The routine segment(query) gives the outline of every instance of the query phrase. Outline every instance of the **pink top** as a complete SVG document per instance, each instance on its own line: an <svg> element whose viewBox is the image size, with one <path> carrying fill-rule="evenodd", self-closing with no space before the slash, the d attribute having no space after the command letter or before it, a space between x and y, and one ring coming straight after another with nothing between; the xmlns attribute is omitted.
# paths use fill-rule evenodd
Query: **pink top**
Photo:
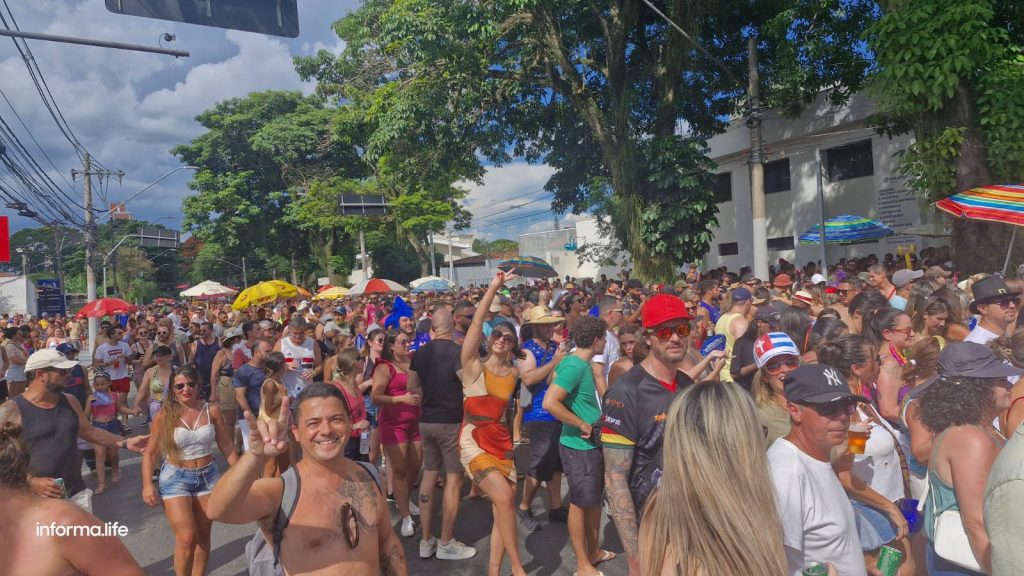
<svg viewBox="0 0 1024 576"><path fill-rule="evenodd" d="M366 408L362 396L354 397L347 392L344 386L336 383L335 385L345 396L353 425L367 418ZM353 429L349 436L354 438L360 436L361 431Z"/></svg>
<svg viewBox="0 0 1024 576"><path fill-rule="evenodd" d="M116 417L116 406L114 401L110 394L99 391L93 392L92 411L92 417L94 420L99 419L103 419Z"/></svg>
<svg viewBox="0 0 1024 576"><path fill-rule="evenodd" d="M380 426L394 425L418 421L420 414L420 407L416 405L404 404L385 404L379 407L378 422ZM386 389L386 394L393 397L404 395L407 391L407 383L408 377L407 373L398 371L392 363L384 360L378 360L378 365L387 365L390 375L390 380Z"/></svg>

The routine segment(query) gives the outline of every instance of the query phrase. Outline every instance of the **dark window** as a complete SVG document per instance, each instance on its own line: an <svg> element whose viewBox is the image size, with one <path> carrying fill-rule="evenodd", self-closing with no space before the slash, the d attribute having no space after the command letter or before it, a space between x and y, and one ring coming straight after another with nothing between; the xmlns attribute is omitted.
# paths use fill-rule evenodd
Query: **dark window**
<svg viewBox="0 0 1024 576"><path fill-rule="evenodd" d="M720 203L727 202L732 200L732 187L731 172L717 174L715 189L715 199L716 203Z"/></svg>
<svg viewBox="0 0 1024 576"><path fill-rule="evenodd" d="M871 139L868 139L839 147L828 149L826 155L828 180L832 182L873 175L873 160Z"/></svg>
<svg viewBox="0 0 1024 576"><path fill-rule="evenodd" d="M768 251L782 251L794 249L794 238L790 235L785 237L781 237L768 239L767 244Z"/></svg>
<svg viewBox="0 0 1024 576"><path fill-rule="evenodd" d="M787 191L791 189L790 165L788 157L775 161L764 163L764 190L766 194Z"/></svg>
<svg viewBox="0 0 1024 576"><path fill-rule="evenodd" d="M730 243L722 243L718 245L719 256L727 256L738 255L738 242L732 242Z"/></svg>

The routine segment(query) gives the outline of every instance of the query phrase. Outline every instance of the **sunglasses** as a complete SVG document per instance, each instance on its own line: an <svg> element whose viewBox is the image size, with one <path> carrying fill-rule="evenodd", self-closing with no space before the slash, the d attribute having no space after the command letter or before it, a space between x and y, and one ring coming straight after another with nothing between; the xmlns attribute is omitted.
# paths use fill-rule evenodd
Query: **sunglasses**
<svg viewBox="0 0 1024 576"><path fill-rule="evenodd" d="M194 383L180 383L174 385L174 389L178 391L183 391L186 387L192 389L196 389L197 385Z"/></svg>
<svg viewBox="0 0 1024 576"><path fill-rule="evenodd" d="M46 371L53 372L57 373L61 375L65 375L69 374L70 370L68 369L63 369L52 367L51 368L47 368Z"/></svg>
<svg viewBox="0 0 1024 576"><path fill-rule="evenodd" d="M505 343L510 345L515 343L515 336L507 333L498 332L494 332L491 336L491 340L496 342L503 339Z"/></svg>
<svg viewBox="0 0 1024 576"><path fill-rule="evenodd" d="M843 415L851 415L856 412L857 405L856 402L845 400L834 401L836 402L824 403L802 403L801 405L810 408L823 417L831 419L837 418Z"/></svg>
<svg viewBox="0 0 1024 576"><path fill-rule="evenodd" d="M781 372L784 367L791 369L797 369L800 365L800 358L789 358L787 359L775 360L771 361L764 366L764 370L770 375L776 375Z"/></svg>
<svg viewBox="0 0 1024 576"><path fill-rule="evenodd" d="M897 329L893 328L889 330L892 332L896 332L901 333L908 337L910 337L914 332L913 328L912 327L908 327L908 328L901 329Z"/></svg>
<svg viewBox="0 0 1024 576"><path fill-rule="evenodd" d="M664 342L668 341L672 338L673 334L683 338L690 336L691 329L689 324L683 323L685 324L680 324L672 328L667 327L658 329L654 332L660 342Z"/></svg>
<svg viewBox="0 0 1024 576"><path fill-rule="evenodd" d="M164 331L158 331L156 334L160 336L163 336L168 334L168 332Z"/></svg>
<svg viewBox="0 0 1024 576"><path fill-rule="evenodd" d="M1007 298L994 301L987 303L988 304L996 305L1003 309L1008 309L1011 305L1015 306L1019 305L1017 300L1013 298Z"/></svg>

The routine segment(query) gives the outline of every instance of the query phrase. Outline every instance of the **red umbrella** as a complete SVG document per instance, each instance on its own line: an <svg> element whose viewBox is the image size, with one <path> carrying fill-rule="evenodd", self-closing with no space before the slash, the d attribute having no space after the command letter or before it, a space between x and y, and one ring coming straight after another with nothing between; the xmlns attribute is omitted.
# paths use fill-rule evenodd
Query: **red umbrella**
<svg viewBox="0 0 1024 576"><path fill-rule="evenodd" d="M109 297L107 298L101 298L87 303L76 315L77 318L100 317L113 315L137 310L138 307L118 298Z"/></svg>

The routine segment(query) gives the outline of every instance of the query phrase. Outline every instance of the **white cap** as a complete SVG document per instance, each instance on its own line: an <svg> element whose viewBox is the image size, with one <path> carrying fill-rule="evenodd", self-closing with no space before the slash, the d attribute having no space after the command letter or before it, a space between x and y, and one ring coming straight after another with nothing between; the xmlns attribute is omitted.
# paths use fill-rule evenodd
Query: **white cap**
<svg viewBox="0 0 1024 576"><path fill-rule="evenodd" d="M824 276L819 273L820 274L814 274L811 279L812 284L818 284L825 283L828 281L827 280Z"/></svg>
<svg viewBox="0 0 1024 576"><path fill-rule="evenodd" d="M66 370L70 369L79 364L77 361L67 359L66 357L55 350L51 349L43 349L32 354L27 360L24 369L27 372L47 368L54 368Z"/></svg>

